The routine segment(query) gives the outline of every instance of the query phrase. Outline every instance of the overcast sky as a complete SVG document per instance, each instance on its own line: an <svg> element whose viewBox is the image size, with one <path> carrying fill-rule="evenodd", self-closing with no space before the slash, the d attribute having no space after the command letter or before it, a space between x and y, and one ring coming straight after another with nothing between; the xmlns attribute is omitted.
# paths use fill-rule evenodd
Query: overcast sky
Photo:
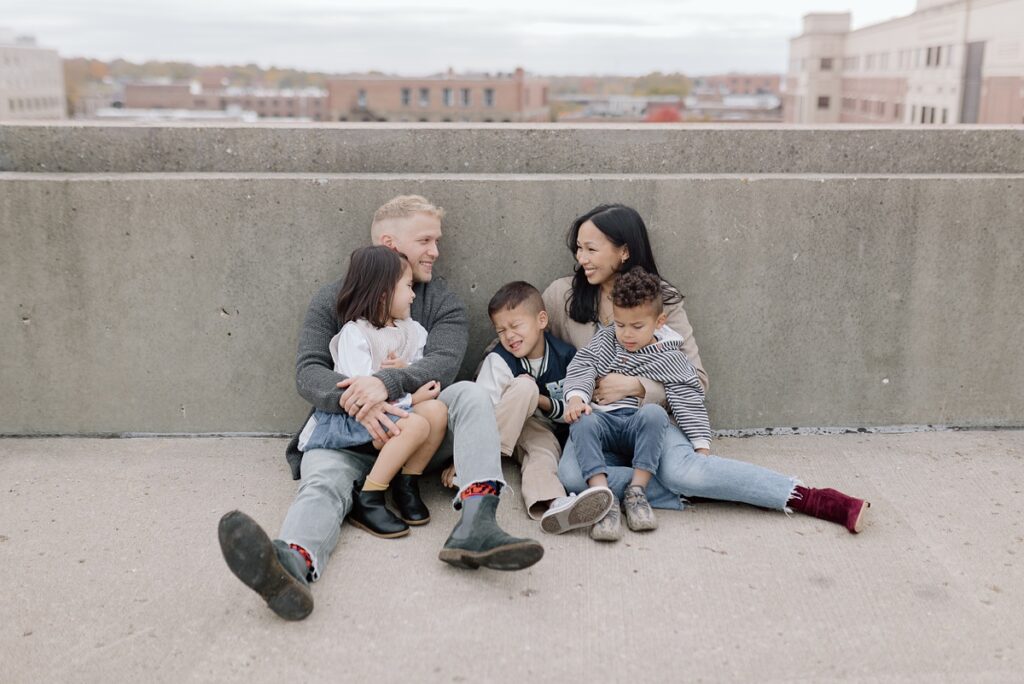
<svg viewBox="0 0 1024 684"><path fill-rule="evenodd" d="M621 0L612 4L590 0L508 0L504 2L445 0L423 4L407 0L366 0L362 2L323 0L0 0L0 27L35 36L42 46L54 48L66 57L178 60L200 64L253 63L331 72L378 70L419 76L452 67L456 70L508 71L519 65L537 74L639 74L655 71L680 71L693 75L732 71L785 71L789 38L800 32L803 13L852 11L854 28L913 12L916 0L715 0Z"/></svg>

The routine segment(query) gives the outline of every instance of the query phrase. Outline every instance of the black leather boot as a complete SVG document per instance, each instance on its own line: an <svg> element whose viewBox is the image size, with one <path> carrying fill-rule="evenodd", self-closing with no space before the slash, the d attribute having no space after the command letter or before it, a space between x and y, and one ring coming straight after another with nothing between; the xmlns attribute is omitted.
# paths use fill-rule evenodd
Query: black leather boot
<svg viewBox="0 0 1024 684"><path fill-rule="evenodd" d="M230 569L242 582L262 596L272 610L281 617L288 620L302 620L313 611L313 600L306 577L307 570L305 562L284 541L271 539L252 518L237 510L225 514L220 520L218 533L221 550Z"/></svg>
<svg viewBox="0 0 1024 684"><path fill-rule="evenodd" d="M408 524L414 526L427 524L430 519L430 512L422 500L419 490L419 483L420 475L405 474L399 473L392 481L390 486L393 502L399 512L399 517Z"/></svg>
<svg viewBox="0 0 1024 684"><path fill-rule="evenodd" d="M395 538L407 535L409 531L409 527L386 507L385 496L385 491L364 491L360 489L362 483L357 483L353 492L353 505L348 517L349 522L358 527L379 537L388 538Z"/></svg>
<svg viewBox="0 0 1024 684"><path fill-rule="evenodd" d="M492 495L479 495L462 500L462 516L439 554L439 559L457 567L473 569L481 566L499 570L521 570L534 564L542 558L544 550L540 543L532 539L512 537L499 527L494 516L500 497Z"/></svg>

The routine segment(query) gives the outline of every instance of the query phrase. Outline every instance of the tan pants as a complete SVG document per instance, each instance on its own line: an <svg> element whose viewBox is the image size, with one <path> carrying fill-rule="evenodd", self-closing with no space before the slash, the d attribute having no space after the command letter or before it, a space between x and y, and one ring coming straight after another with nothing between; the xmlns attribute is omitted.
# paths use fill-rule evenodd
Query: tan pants
<svg viewBox="0 0 1024 684"><path fill-rule="evenodd" d="M500 435L502 456L515 457L521 466L523 499L529 515L536 520L547 510L547 501L567 495L558 477L558 462L561 451L558 441L553 433L545 423L533 415L538 405L539 390L534 379L528 376L519 376L507 387L495 409L496 418Z"/></svg>

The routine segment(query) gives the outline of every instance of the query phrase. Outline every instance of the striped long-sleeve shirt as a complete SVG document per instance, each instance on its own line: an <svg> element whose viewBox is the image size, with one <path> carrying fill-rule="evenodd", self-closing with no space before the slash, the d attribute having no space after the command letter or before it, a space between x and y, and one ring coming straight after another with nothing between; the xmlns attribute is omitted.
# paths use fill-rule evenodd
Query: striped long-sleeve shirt
<svg viewBox="0 0 1024 684"><path fill-rule="evenodd" d="M564 386L564 395L567 400L575 395L587 402L591 400L597 378L613 373L650 379L664 385L670 415L695 448L709 448L712 434L704 401L704 392L695 368L682 350L682 338L665 326L656 332L656 341L633 352L626 350L617 340L613 325L599 329L587 346L580 348L568 368ZM593 405L596 410L614 410L618 408L640 406L637 397L628 397L611 405Z"/></svg>

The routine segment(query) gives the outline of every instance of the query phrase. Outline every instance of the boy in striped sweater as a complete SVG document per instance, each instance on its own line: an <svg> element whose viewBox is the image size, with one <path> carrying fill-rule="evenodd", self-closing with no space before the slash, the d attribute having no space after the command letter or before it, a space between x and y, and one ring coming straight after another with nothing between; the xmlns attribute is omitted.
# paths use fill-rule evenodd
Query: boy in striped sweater
<svg viewBox="0 0 1024 684"><path fill-rule="evenodd" d="M663 437L669 418L664 409L656 404L641 404L637 397L629 397L610 404L590 404L596 379L611 373L647 378L663 384L671 417L697 450L706 453L710 447L711 431L704 403L704 392L695 368L682 350L682 337L665 325L661 280L639 266L618 277L612 290L614 324L599 330L587 346L579 350L568 368L564 384L565 414L583 475L589 486L607 486L606 451L632 458L633 477L624 494L624 506L629 529L636 531L654 530L658 524L646 496L646 487L659 465ZM619 506L614 504L606 516L591 528L592 539L614 541L622 537Z"/></svg>

